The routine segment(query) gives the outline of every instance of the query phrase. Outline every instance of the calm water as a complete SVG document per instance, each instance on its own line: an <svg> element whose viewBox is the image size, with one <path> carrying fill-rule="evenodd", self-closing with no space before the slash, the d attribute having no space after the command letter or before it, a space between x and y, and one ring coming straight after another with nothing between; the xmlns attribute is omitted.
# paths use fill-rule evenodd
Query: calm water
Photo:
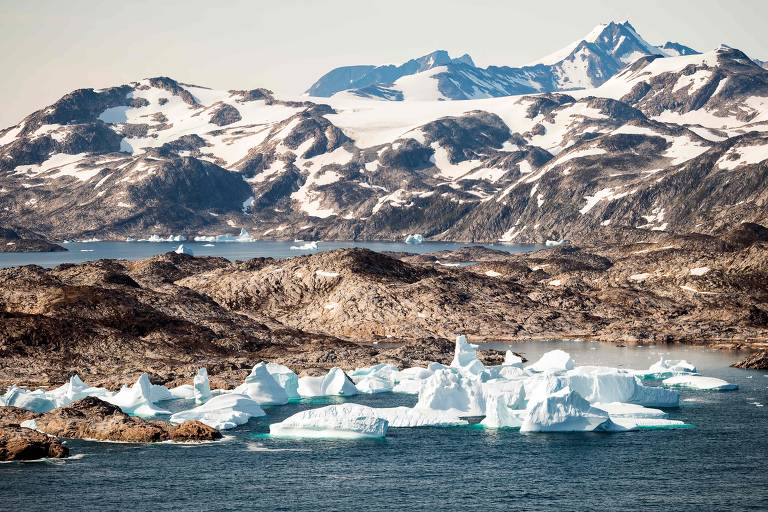
<svg viewBox="0 0 768 512"><path fill-rule="evenodd" d="M50 267L63 263L76 263L104 258L119 259L141 259L174 250L182 243L198 256L220 256L233 260L244 260L256 257L284 258L343 248L362 247L377 251L399 251L415 253L425 253L455 249L468 245L481 245L450 242L425 242L421 244L411 245L400 242L374 242L340 241L318 242L318 251L291 250L290 246L301 246L304 242L280 241L256 241L254 242L220 242L207 247L205 242L96 242L89 243L75 242L64 244L68 252L32 253L0 253L0 268L30 264ZM542 247L537 245L482 244L488 247L514 253L531 251Z"/></svg>
<svg viewBox="0 0 768 512"><path fill-rule="evenodd" d="M270 424L310 405L300 404L270 409L267 416L235 430L225 442L197 446L108 444L78 441L69 442L72 452L83 457L56 463L0 464L0 509L21 511L52 510L261 510L268 511L369 510L581 510L666 511L768 510L768 473L765 466L768 453L768 407L758 407L750 402L768 403L768 373L727 368L736 355L696 349L663 349L668 358L687 358L706 374L740 384L740 391L725 393L684 391L680 409L670 415L696 425L695 429L607 434L522 434L513 430L492 431L471 427L453 428L393 429L385 441L310 441L270 439L264 435ZM580 342L513 344L531 359L556 346L569 351L578 364L605 364L644 368L659 358L659 348L623 348ZM374 397L356 397L354 401L379 406L414 405L415 397L387 394Z"/></svg>

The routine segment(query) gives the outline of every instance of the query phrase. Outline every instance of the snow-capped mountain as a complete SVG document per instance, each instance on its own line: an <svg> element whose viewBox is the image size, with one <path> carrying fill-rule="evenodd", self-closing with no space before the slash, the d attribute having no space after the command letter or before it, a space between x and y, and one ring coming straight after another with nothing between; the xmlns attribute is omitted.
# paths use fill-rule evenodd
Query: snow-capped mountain
<svg viewBox="0 0 768 512"><path fill-rule="evenodd" d="M281 100L264 89L219 91L156 77L102 90L77 90L0 133L0 225L20 225L55 238L237 235L244 228L253 238L352 239L400 239L412 232L434 239L523 242L604 237L640 230L717 231L742 221L768 223L768 72L738 50L724 47L712 52L674 57L642 56L596 89L460 101L382 101L350 94L336 94L322 102Z"/></svg>
<svg viewBox="0 0 768 512"><path fill-rule="evenodd" d="M310 96L328 97L343 91L348 94L385 100L461 100L589 88L597 87L610 78L627 65L644 56L657 55L665 57L696 54L695 50L678 43L668 42L659 47L649 44L635 30L629 22L612 23L597 25L589 34L557 51L523 67L493 66L486 68L477 67L468 55L453 60L445 51L439 51L397 66L353 66L334 69L322 77L307 91Z"/></svg>

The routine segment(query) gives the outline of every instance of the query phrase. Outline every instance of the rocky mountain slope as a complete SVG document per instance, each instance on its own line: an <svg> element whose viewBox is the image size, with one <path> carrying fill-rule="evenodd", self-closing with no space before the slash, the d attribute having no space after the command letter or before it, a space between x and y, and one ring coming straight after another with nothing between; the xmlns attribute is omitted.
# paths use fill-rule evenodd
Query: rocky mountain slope
<svg viewBox="0 0 768 512"><path fill-rule="evenodd" d="M650 230L718 234L741 222L768 223L768 72L738 50L724 47L708 53L666 57L642 56L595 89L460 101L383 101L340 93L321 102L281 100L264 89L217 91L160 77L100 90L77 90L0 133L0 224L30 228L49 239L143 239L152 236L213 237L226 234L241 239L402 239L411 232L436 240L531 242L566 239L581 242ZM611 44L631 28L613 24L599 33L594 44ZM626 60L641 46L635 42L611 57Z"/></svg>
<svg viewBox="0 0 768 512"><path fill-rule="evenodd" d="M660 46L651 45L641 37L627 20L622 23L611 22L597 26L584 37L553 53L523 67L491 66L484 68L477 67L468 55L453 59L444 51L440 50L397 66L348 66L334 69L319 79L306 91L310 96L327 97L343 91L356 96L390 100L462 100L597 87L627 65L644 56L671 56L690 55L698 52L682 44L670 42Z"/></svg>
<svg viewBox="0 0 768 512"><path fill-rule="evenodd" d="M757 225L743 225L720 238L701 235L677 236L655 231L633 242L587 247L563 246L526 254L511 254L478 247L431 255L383 254L360 249L346 249L277 261L261 259L232 263L220 258L200 258L172 253L136 262L105 260L46 269L32 266L0 270L0 385L14 383L44 385L63 381L74 371L92 383L112 388L146 370L158 384L184 380L199 366L207 366L214 385L241 381L255 362L264 358L307 370L337 366L348 368L382 362L410 365L449 359L455 333L467 333L477 340L521 340L582 337L620 343L655 343L678 342L758 349L768 346L768 229Z"/></svg>

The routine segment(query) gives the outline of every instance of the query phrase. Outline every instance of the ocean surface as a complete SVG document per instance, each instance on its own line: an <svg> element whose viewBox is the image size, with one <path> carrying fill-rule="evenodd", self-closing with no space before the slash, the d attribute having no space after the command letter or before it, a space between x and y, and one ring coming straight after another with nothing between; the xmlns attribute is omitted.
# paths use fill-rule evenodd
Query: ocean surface
<svg viewBox="0 0 768 512"><path fill-rule="evenodd" d="M681 408L670 411L672 419L681 419L696 426L691 429L604 434L522 434L515 430L485 430L479 427L392 429L384 441L279 440L267 437L268 425L305 408L320 405L315 402L268 408L268 415L227 433L225 441L200 445L139 445L68 441L74 457L63 461L0 464L0 511L76 510L111 511L201 511L206 510L309 511L555 510L572 511L719 511L768 510L768 434L768 408L756 404L768 404L768 373L728 368L739 354L684 347L621 348L597 343L564 341L515 344L510 346L533 360L553 347L569 351L578 365L596 364L645 369L660 356L692 361L703 374L723 378L740 386L737 392L682 391ZM353 397L350 401L378 406L414 405L417 397L389 394Z"/></svg>
<svg viewBox="0 0 768 512"><path fill-rule="evenodd" d="M398 251L416 253L427 253L458 248L471 245L481 245L495 249L513 253L532 251L541 248L541 245L477 244L450 242L425 242L421 244L406 244L402 242L384 242L338 241L318 242L318 250L295 250L290 248L302 246L304 242L282 241L255 241L253 242L216 242L211 246L204 242L72 242L63 245L69 250L64 252L30 253L0 253L0 268L31 264L49 267L64 263L77 263L105 258L136 260L175 250L183 243L184 247L192 250L196 256L220 256L233 260L244 260L257 257L272 257L278 259L343 248L360 247L378 251Z"/></svg>

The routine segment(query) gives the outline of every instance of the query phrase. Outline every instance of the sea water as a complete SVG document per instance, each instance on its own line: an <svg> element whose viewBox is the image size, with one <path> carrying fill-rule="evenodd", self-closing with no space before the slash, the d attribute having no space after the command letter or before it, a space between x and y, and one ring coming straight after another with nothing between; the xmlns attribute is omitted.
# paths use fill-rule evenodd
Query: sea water
<svg viewBox="0 0 768 512"><path fill-rule="evenodd" d="M268 414L226 434L224 441L195 445L162 444L140 445L67 441L75 458L62 461L0 464L0 510L26 511L59 510L139 511L214 510L303 511L456 510L675 511L768 510L768 435L768 373L728 368L740 354L689 347L621 347L589 342L564 341L492 345L521 352L531 361L555 347L569 351L578 365L603 364L628 368L646 368L663 354L665 358L690 360L705 375L723 378L740 386L739 391L723 393L681 390L681 408L669 410L671 418L693 424L695 428L608 434L592 433L522 434L516 430L485 430L479 427L392 429L382 441L301 440L271 439L268 426L301 410L344 399L329 399L265 408ZM388 393L347 399L375 407L412 406L417 397ZM172 409L184 407L183 403L164 402Z"/></svg>

